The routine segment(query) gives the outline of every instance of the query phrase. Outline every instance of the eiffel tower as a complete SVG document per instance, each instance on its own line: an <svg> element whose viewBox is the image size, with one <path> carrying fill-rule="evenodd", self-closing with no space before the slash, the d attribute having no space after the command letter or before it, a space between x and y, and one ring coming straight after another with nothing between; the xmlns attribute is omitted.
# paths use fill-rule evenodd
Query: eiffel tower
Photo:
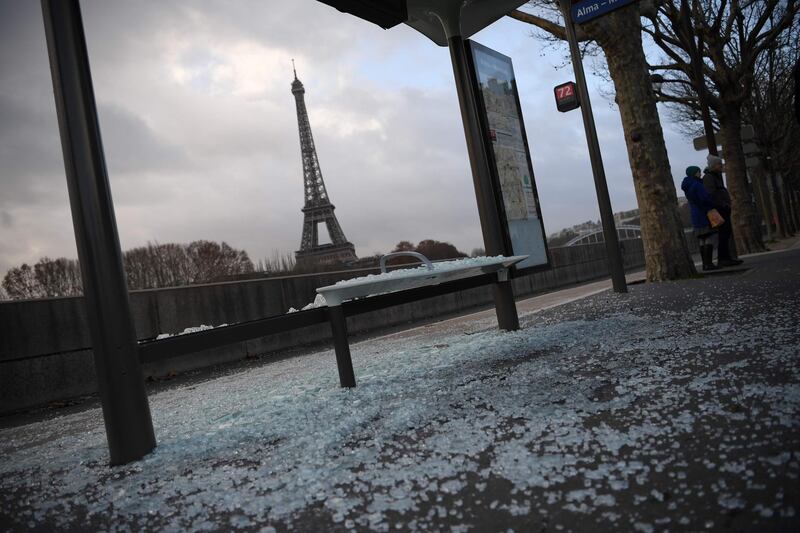
<svg viewBox="0 0 800 533"><path fill-rule="evenodd" d="M304 86L297 77L293 62L294 80L291 85L296 104L304 176L305 204L302 210L304 214L303 230L300 248L295 254L297 267L326 264L351 263L358 260L353 244L347 240L334 213L335 208L330 202L322 176L304 100ZM327 244L320 244L318 229L319 223L325 223L331 242Z"/></svg>

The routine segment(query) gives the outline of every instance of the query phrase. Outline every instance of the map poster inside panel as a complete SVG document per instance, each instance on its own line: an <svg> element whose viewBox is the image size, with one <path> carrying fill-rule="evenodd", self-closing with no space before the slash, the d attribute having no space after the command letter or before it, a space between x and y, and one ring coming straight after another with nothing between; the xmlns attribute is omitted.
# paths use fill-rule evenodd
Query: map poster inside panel
<svg viewBox="0 0 800 533"><path fill-rule="evenodd" d="M477 79L483 102L493 147L497 178L501 189L508 231L514 255L529 255L528 259L518 265L520 269L549 264L534 178L526 143L511 59L474 42L470 42Z"/></svg>

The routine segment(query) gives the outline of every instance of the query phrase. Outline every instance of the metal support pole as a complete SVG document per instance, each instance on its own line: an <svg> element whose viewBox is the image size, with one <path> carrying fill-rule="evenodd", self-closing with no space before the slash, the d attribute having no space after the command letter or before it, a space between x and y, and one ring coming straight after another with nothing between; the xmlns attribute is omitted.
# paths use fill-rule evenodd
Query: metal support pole
<svg viewBox="0 0 800 533"><path fill-rule="evenodd" d="M492 285L494 299L496 308L496 312L500 329L507 331L514 331L519 329L519 320L515 303L512 284L511 281L501 281Z"/></svg>
<svg viewBox="0 0 800 533"><path fill-rule="evenodd" d="M346 319L341 305L327 307L328 311L329 321L331 326L338 371L341 387L355 387L356 385L348 339Z"/></svg>
<svg viewBox="0 0 800 533"><path fill-rule="evenodd" d="M448 39L456 86L471 167L480 222L487 255L503 255L505 251L503 244L503 234L500 217L497 207L497 197L492 183L488 151L492 149L488 144L488 136L481 129L479 118L479 104L471 82L464 40L459 36L453 36ZM508 331L520 329L511 281L506 281L493 284L493 292L499 328Z"/></svg>
<svg viewBox="0 0 800 533"><path fill-rule="evenodd" d="M628 292L623 266L623 262L618 240L602 159L580 52L574 25L572 20L569 0L560 0L562 12L565 20L565 24L580 101L580 107L582 114L598 201L609 267L614 291L620 293Z"/></svg>
<svg viewBox="0 0 800 533"><path fill-rule="evenodd" d="M119 240L103 151L83 28L78 0L41 0L65 168L91 338L99 390L112 466L140 459L155 447L156 442L138 354L137 341L131 314Z"/></svg>

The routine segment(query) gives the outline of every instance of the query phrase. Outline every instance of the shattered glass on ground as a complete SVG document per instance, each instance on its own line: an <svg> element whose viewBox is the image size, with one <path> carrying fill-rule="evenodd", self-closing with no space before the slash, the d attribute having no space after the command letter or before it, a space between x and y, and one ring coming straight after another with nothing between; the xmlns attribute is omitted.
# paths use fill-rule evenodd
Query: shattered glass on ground
<svg viewBox="0 0 800 533"><path fill-rule="evenodd" d="M109 468L101 412L95 409L0 431L0 525L12 530L151 530L172 531L393 530L639 531L797 528L800 498L800 356L798 259L789 270L668 283L632 286L629 295L605 293L522 317L520 332L499 333L493 320L450 321L352 345L358 388L340 390L332 349L150 395L158 448L140 462Z"/></svg>

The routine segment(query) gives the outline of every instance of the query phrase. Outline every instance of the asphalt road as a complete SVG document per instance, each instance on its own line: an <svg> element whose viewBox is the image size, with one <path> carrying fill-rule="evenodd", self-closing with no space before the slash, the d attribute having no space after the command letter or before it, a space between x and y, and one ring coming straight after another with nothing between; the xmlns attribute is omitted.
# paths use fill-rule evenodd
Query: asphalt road
<svg viewBox="0 0 800 533"><path fill-rule="evenodd" d="M331 531L347 530L500 531L800 531L800 249L747 258L743 268L680 282L631 285L628 295L603 292L554 307L532 306L523 313L521 332L497 333L491 315L472 315L352 345L359 388L339 391L330 350L168 390L150 397L160 447L141 463L114 468L105 465L102 426L95 408L0 430L0 529L14 531L90 530Z"/></svg>

